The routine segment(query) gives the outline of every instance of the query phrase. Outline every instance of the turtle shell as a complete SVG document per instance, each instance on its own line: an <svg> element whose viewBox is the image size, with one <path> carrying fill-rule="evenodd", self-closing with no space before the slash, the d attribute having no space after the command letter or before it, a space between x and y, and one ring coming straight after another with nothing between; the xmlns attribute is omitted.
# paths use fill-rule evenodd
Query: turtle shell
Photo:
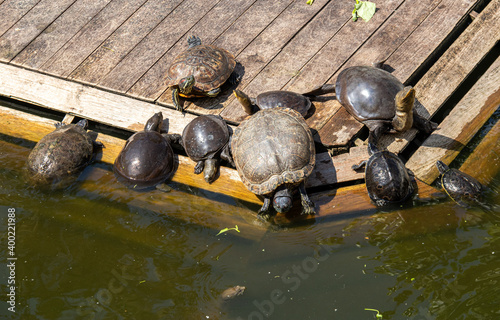
<svg viewBox="0 0 500 320"><path fill-rule="evenodd" d="M336 95L338 100L354 118L362 122L368 120L391 120L395 115L396 110L395 103L396 94L405 87L398 79L388 72L378 68L367 66L355 66L344 69L338 76L336 82Z"/></svg>
<svg viewBox="0 0 500 320"><path fill-rule="evenodd" d="M405 200L413 194L414 188L413 182L404 164L398 156L388 151L381 151L373 154L369 159L366 165L365 176L366 185L369 196L378 205L385 202L394 203L400 202Z"/></svg>
<svg viewBox="0 0 500 320"><path fill-rule="evenodd" d="M235 130L231 144L231 149L236 167L241 179L248 189L259 196L274 192L282 184L298 184L306 179L311 173L315 164L315 148L313 139L310 129L301 115L292 109L284 108L262 109L248 119L242 122Z"/></svg>
<svg viewBox="0 0 500 320"><path fill-rule="evenodd" d="M167 179L173 171L174 167L174 154L169 142L160 134L159 129L160 120L158 125L153 126L152 128L137 132L130 137L114 162L114 171L119 181L129 186L137 189L151 187Z"/></svg>
<svg viewBox="0 0 500 320"><path fill-rule="evenodd" d="M182 135L183 146L188 156L195 161L199 161L214 157L219 151L223 149L229 141L229 133L228 126L220 116L210 115L202 115L192 120L184 129Z"/></svg>
<svg viewBox="0 0 500 320"><path fill-rule="evenodd" d="M87 123L86 119L77 124L60 125L56 130L43 137L35 146L29 155L27 164L28 170L32 179L35 183L50 183L60 181L80 173L92 160L94 149L94 140L86 130Z"/></svg>
<svg viewBox="0 0 500 320"><path fill-rule="evenodd" d="M462 172L456 169L450 168L439 160L437 165L439 170L442 175L440 181L442 186L450 197L461 204L465 204L459 201L462 200L478 200L481 194L483 188L481 184L474 178L469 175Z"/></svg>
<svg viewBox="0 0 500 320"><path fill-rule="evenodd" d="M207 92L211 90L219 87L229 78L235 67L236 63L234 56L227 50L210 45L198 45L188 49L176 57L168 69L167 74L168 85L171 86L179 85L180 80L194 74L195 82L191 96L195 96L199 93Z"/></svg>
<svg viewBox="0 0 500 320"><path fill-rule="evenodd" d="M256 99L256 102L260 109L266 109L279 107L288 108L298 111L304 118L306 116L311 106L311 103L309 99L303 95L294 92L286 91L270 91L259 94Z"/></svg>

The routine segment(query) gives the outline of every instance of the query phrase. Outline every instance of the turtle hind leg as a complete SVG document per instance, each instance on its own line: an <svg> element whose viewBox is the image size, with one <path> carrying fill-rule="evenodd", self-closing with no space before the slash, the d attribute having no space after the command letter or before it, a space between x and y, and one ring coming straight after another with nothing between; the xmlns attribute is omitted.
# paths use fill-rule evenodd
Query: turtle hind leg
<svg viewBox="0 0 500 320"><path fill-rule="evenodd" d="M216 88L214 89L213 89L205 93L206 96L211 97L215 97L220 93L221 89L220 88Z"/></svg>
<svg viewBox="0 0 500 320"><path fill-rule="evenodd" d="M199 37L192 35L193 36L189 36L187 40L190 49L191 48L202 44L201 39Z"/></svg>
<svg viewBox="0 0 500 320"><path fill-rule="evenodd" d="M305 188L305 184L303 181L299 186L299 190L301 198L301 203L303 208L302 213L304 215L315 215L316 213L315 209L315 205L309 198L306 192Z"/></svg>
<svg viewBox="0 0 500 320"><path fill-rule="evenodd" d="M235 167L235 165L230 152L230 141L223 149L221 152L221 158L226 161L233 167Z"/></svg>
<svg viewBox="0 0 500 320"><path fill-rule="evenodd" d="M259 209L258 214L258 218L266 222L270 220L271 218L270 210L271 211L270 207L271 203L271 199L269 197L265 197L264 200L264 202L261 208Z"/></svg>
<svg viewBox="0 0 500 320"><path fill-rule="evenodd" d="M429 134L431 133L438 128L438 124L427 119L421 116L417 113L415 109L413 109L413 127L422 132Z"/></svg>

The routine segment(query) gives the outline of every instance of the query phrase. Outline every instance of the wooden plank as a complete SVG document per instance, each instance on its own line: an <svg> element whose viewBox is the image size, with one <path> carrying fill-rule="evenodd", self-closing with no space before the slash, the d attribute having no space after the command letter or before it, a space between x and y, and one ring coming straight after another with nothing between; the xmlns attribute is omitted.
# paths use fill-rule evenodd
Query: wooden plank
<svg viewBox="0 0 500 320"><path fill-rule="evenodd" d="M0 95L6 96L65 113L72 114L116 127L132 131L142 130L147 120L156 112L162 111L165 119L169 118L169 133L182 133L183 128L196 116L188 114L184 115L177 111L121 95L101 90L88 86L27 70L14 66L0 63Z"/></svg>
<svg viewBox="0 0 500 320"><path fill-rule="evenodd" d="M16 0L5 0L0 5L0 11L2 14L2 19L0 19L0 37L8 30L41 0L26 0L22 1Z"/></svg>
<svg viewBox="0 0 500 320"><path fill-rule="evenodd" d="M209 12L201 19L170 49L128 90L128 94L148 100L153 101L157 99L167 88L166 81L166 72L172 60L180 53L187 48L187 38L191 35L196 35L200 37L203 43L211 44L226 29L230 30L236 25L242 25L242 17L249 16L248 12L255 12L255 7L261 7L263 12L279 10L287 2L281 1L270 7L266 1L244 0L235 1L233 0L222 0ZM234 43L230 42L216 45L226 48L235 54L238 47L235 43L245 38L243 34L232 38ZM248 27L253 26L258 28L260 19L254 21L248 20L255 24L247 24Z"/></svg>
<svg viewBox="0 0 500 320"><path fill-rule="evenodd" d="M169 14L173 11L182 0L170 1L166 2L162 0L149 0L142 6L123 24L109 37L79 66L70 74L68 78L75 79L82 82L96 84L105 76L159 23Z"/></svg>
<svg viewBox="0 0 500 320"><path fill-rule="evenodd" d="M345 64L342 69L348 67L358 65L369 65L373 62L389 57L387 63L390 67L398 70L397 76L402 82L406 81L428 56L423 54L429 54L438 46L440 42L428 42L420 38L415 39L411 36L416 33L429 33L434 34L438 33L442 40L447 34L440 29L429 31L422 31L422 21L432 20L444 13L438 8L442 7L446 8L451 4L444 1L428 1L416 3L405 1L384 23L373 35ZM349 135L355 135L363 126L355 121L341 106L337 100L331 100L324 104L320 114L312 116L308 121L309 125L319 131L315 140L321 140L324 145L331 146L344 145L349 142ZM457 7L457 15L453 14L449 17L457 19L455 21L447 19L442 23L449 23L445 30L450 30L472 5L473 1L469 0L465 4ZM397 65L389 58L395 52L407 52L418 46L427 48L425 50L421 49L422 53L414 56L410 54L404 55L406 60L399 60ZM339 139L334 133L345 125L343 123L350 123L349 132L343 136L347 139ZM336 70L336 72L327 82L334 83L338 74L342 70ZM356 31L347 32L344 37L351 37ZM350 40L346 38L335 46L337 47ZM298 81L302 82L299 76L291 85L296 86ZM324 52L318 59L325 59ZM311 70L307 70L301 74L308 74ZM414 42L418 40L425 41L422 43ZM322 77L327 76L324 70Z"/></svg>
<svg viewBox="0 0 500 320"><path fill-rule="evenodd" d="M191 0L189 1L184 1L153 30L132 50L121 60L119 64L100 81L99 85L106 88L111 88L118 91L125 92L133 86L136 81L164 55L167 50L183 36L186 30L190 28L209 11L213 7L220 1L216 1L208 3L204 0Z"/></svg>
<svg viewBox="0 0 500 320"><path fill-rule="evenodd" d="M324 5L328 1L324 0L316 1L313 6L304 5L303 1L297 0L289 6L238 55L237 59L245 69L244 74L238 87L242 88L266 65L275 57L290 40ZM220 113L219 103L225 106L233 100L232 90L227 90L219 94L216 98L208 99L200 99L188 106L188 110L199 113L208 113L207 109L218 108L214 113ZM171 98L169 94L160 96L159 102L164 102Z"/></svg>
<svg viewBox="0 0 500 320"><path fill-rule="evenodd" d="M39 69L48 73L64 77L66 77L80 64L106 39L147 0L113 0L102 10L74 36L55 54L46 61Z"/></svg>
<svg viewBox="0 0 500 320"><path fill-rule="evenodd" d="M59 16L64 11L76 1L74 0L59 0L56 2L52 0L42 0L31 10L6 32L0 37L0 61L10 61L32 41L37 36Z"/></svg>
<svg viewBox="0 0 500 320"><path fill-rule="evenodd" d="M417 104L416 107L420 115L429 118L437 112L441 106L453 93L462 82L472 71L488 52L490 52L500 38L500 0L492 0L443 55L430 69L415 86L417 94L417 98L421 104ZM387 147L392 152L401 152L414 137L416 134L416 129L412 129L402 134L386 135L380 139L380 144Z"/></svg>
<svg viewBox="0 0 500 320"><path fill-rule="evenodd" d="M112 0L79 0L74 3L48 27L39 35L12 60L11 63L36 69L44 63L53 55L101 10Z"/></svg>
<svg viewBox="0 0 500 320"><path fill-rule="evenodd" d="M500 58L499 56L486 72L474 85L471 89L453 109L439 126L438 130L434 131L424 142L420 148L415 152L406 164L408 168L412 170L419 179L427 183L431 183L440 175L435 165L436 161L440 160L448 164L457 156L462 149L490 117L500 104Z"/></svg>

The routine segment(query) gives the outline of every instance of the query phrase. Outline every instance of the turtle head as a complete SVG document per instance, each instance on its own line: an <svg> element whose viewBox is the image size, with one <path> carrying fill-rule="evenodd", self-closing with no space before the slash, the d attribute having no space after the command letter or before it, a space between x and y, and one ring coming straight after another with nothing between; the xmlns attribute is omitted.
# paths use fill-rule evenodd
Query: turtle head
<svg viewBox="0 0 500 320"><path fill-rule="evenodd" d="M249 96L247 95L243 92L237 89L233 90L233 93L238 100L242 106L244 110L247 114L253 114L254 112L252 108L253 103L252 102Z"/></svg>
<svg viewBox="0 0 500 320"><path fill-rule="evenodd" d="M291 209L293 205L292 198L292 193L288 188L284 187L282 188L277 190L274 196L273 201L273 206L276 211L280 213L284 213L289 211Z"/></svg>
<svg viewBox="0 0 500 320"><path fill-rule="evenodd" d="M160 131L161 125L163 121L163 117L161 112L157 112L159 113L154 114L147 122L144 128L145 131Z"/></svg>
<svg viewBox="0 0 500 320"><path fill-rule="evenodd" d="M82 127L83 129L87 129L88 125L88 120L86 119L81 119L83 120L78 121L76 125Z"/></svg>
<svg viewBox="0 0 500 320"><path fill-rule="evenodd" d="M412 86L407 86L397 93L395 99L396 112L394 117L392 121L393 128L397 131L403 132L409 130L413 125L413 110L415 99L415 91Z"/></svg>
<svg viewBox="0 0 500 320"><path fill-rule="evenodd" d="M195 79L193 75L190 75L190 76L183 78L179 81L178 88L179 86L179 91L183 94L188 94L192 91L195 81Z"/></svg>
<svg viewBox="0 0 500 320"><path fill-rule="evenodd" d="M436 166L441 174L442 174L446 173L449 169L449 167L443 162L439 160L436 162Z"/></svg>

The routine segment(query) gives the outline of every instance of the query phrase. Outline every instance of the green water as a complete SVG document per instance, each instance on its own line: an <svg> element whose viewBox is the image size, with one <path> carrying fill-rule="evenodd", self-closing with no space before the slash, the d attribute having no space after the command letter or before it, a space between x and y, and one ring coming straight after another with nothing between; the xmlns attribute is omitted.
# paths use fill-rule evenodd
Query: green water
<svg viewBox="0 0 500 320"><path fill-rule="evenodd" d="M363 310L367 308L379 309L385 319L500 319L500 176L494 180L486 196L487 208L463 208L450 201L434 201L399 211L375 211L356 214L275 231L251 225L252 221L240 227L240 233L232 231L216 236L221 227L233 227L220 220L228 213L247 218L258 206L247 207L231 199L216 199L216 195L180 186L165 194L130 193L114 181L109 165L94 164L85 171L80 180L93 182L89 187L76 184L60 192L44 192L28 187L22 170L32 144L18 139L0 143L1 291L2 297L0 318L12 319L375 319L375 312ZM218 296L225 289L237 285L246 286L243 296L224 302ZM14 247L9 247L9 214L16 219L10 221L15 228ZM143 206L145 197L161 203L157 207ZM15 280L13 295L8 283ZM6 301L13 301L13 308Z"/></svg>

